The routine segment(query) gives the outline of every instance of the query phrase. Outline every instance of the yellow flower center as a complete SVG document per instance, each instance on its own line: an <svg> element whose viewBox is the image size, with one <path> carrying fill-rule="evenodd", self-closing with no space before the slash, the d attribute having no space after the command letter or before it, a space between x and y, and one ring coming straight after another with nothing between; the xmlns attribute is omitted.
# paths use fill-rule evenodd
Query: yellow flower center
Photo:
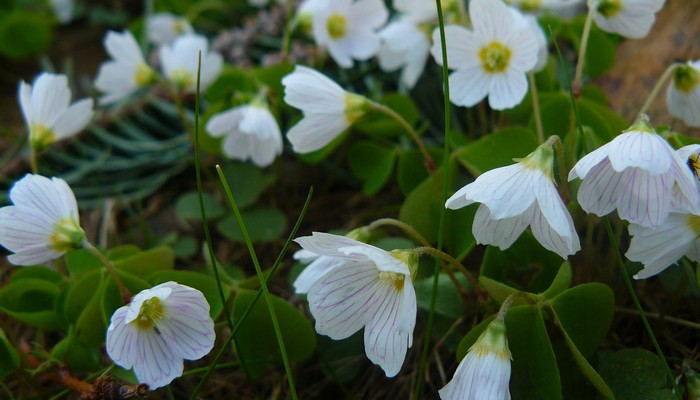
<svg viewBox="0 0 700 400"><path fill-rule="evenodd" d="M30 131L29 138L31 147L36 151L40 151L42 150L52 143L56 141L56 136L52 129L49 128L42 124L30 124Z"/></svg>
<svg viewBox="0 0 700 400"><path fill-rule="evenodd" d="M622 8L622 0L601 0L598 4L597 11L606 18L610 18L616 15Z"/></svg>
<svg viewBox="0 0 700 400"><path fill-rule="evenodd" d="M518 5L520 9L524 11L531 12L539 10L542 5L542 0L521 0Z"/></svg>
<svg viewBox="0 0 700 400"><path fill-rule="evenodd" d="M404 287L404 281L406 276L404 274L394 273L396 272L381 271L379 274L379 279L389 284L393 284L393 285L397 292L401 292Z"/></svg>
<svg viewBox="0 0 700 400"><path fill-rule="evenodd" d="M51 248L57 251L62 252L78 249L82 247L82 243L85 238L85 233L76 218L63 218L54 225L52 234L49 239Z"/></svg>
<svg viewBox="0 0 700 400"><path fill-rule="evenodd" d="M143 87L148 86L156 82L156 75L154 71L150 67L144 63L141 63L137 66L134 79L138 87Z"/></svg>
<svg viewBox="0 0 700 400"><path fill-rule="evenodd" d="M511 56L511 52L509 48L498 42L492 42L489 44L481 48L479 54L484 70L489 73L500 73L506 70Z"/></svg>
<svg viewBox="0 0 700 400"><path fill-rule="evenodd" d="M151 327L165 316L165 311L161 300L157 297L153 297L147 300L142 303L138 317L131 323L135 323L137 327L143 330L149 330Z"/></svg>
<svg viewBox="0 0 700 400"><path fill-rule="evenodd" d="M180 19L178 19L174 22L173 27L173 29L175 33L179 35L185 33L185 27L186 25L184 21Z"/></svg>
<svg viewBox="0 0 700 400"><path fill-rule="evenodd" d="M333 13L335 14L331 14L327 21L327 30L331 39L338 40L344 37L346 33L347 25L347 21L345 17L339 14Z"/></svg>
<svg viewBox="0 0 700 400"><path fill-rule="evenodd" d="M685 93L690 93L700 82L700 72L690 65L685 64L676 68L674 75L673 83L676 89Z"/></svg>
<svg viewBox="0 0 700 400"><path fill-rule="evenodd" d="M190 87L194 81L194 78L191 73L183 68L181 68L173 71L170 75L171 80L178 90L184 90Z"/></svg>
<svg viewBox="0 0 700 400"><path fill-rule="evenodd" d="M688 217L688 222L687 220L688 227L700 237L700 216L691 214Z"/></svg>
<svg viewBox="0 0 700 400"><path fill-rule="evenodd" d="M351 124L361 117L366 113L370 106L368 100L363 96L352 93L346 93L345 98L345 114L347 121Z"/></svg>

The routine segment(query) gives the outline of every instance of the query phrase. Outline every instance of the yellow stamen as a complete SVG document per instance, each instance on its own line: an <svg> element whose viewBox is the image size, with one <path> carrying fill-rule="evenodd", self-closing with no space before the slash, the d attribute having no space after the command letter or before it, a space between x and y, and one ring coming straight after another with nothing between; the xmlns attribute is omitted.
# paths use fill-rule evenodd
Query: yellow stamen
<svg viewBox="0 0 700 400"><path fill-rule="evenodd" d="M155 72L149 66L144 63L141 63L137 66L134 78L136 83L138 87L143 87L148 86L154 83L157 78Z"/></svg>
<svg viewBox="0 0 700 400"><path fill-rule="evenodd" d="M489 73L500 73L506 70L511 56L511 52L509 48L498 42L492 42L486 46L482 47L479 54L484 70Z"/></svg>
<svg viewBox="0 0 700 400"><path fill-rule="evenodd" d="M393 285L397 292L401 292L404 287L404 282L406 275L393 272L383 271L379 273L379 279L384 281Z"/></svg>
<svg viewBox="0 0 700 400"><path fill-rule="evenodd" d="M338 40L345 37L346 33L347 25L347 21L345 17L339 14L333 13L335 14L331 14L327 21L327 30L330 38L334 40Z"/></svg>
<svg viewBox="0 0 700 400"><path fill-rule="evenodd" d="M37 151L41 151L42 150L52 143L56 141L56 136L53 130L49 128L42 124L30 124L30 144L33 149Z"/></svg>
<svg viewBox="0 0 700 400"><path fill-rule="evenodd" d="M685 93L689 93L696 88L696 87L700 82L700 72L693 67L687 64L679 66L675 71L673 83L676 89Z"/></svg>
<svg viewBox="0 0 700 400"><path fill-rule="evenodd" d="M151 327L165 316L165 311L161 300L157 297L153 297L147 300L142 303L138 316L132 323L136 323L136 326L143 330L149 330Z"/></svg>
<svg viewBox="0 0 700 400"><path fill-rule="evenodd" d="M76 218L63 218L54 225L52 233L50 237L50 247L59 252L63 252L78 249L82 247L82 243L85 238L85 233Z"/></svg>
<svg viewBox="0 0 700 400"><path fill-rule="evenodd" d="M699 216L691 214L688 217L688 222L687 220L688 227L700 237L700 216Z"/></svg>
<svg viewBox="0 0 700 400"><path fill-rule="evenodd" d="M351 124L364 115L370 107L368 100L363 96L351 93L346 93L345 98L345 114L347 121Z"/></svg>
<svg viewBox="0 0 700 400"><path fill-rule="evenodd" d="M184 90L190 87L194 81L194 78L191 73L183 68L174 70L170 75L170 79L177 88L179 90Z"/></svg>
<svg viewBox="0 0 700 400"><path fill-rule="evenodd" d="M622 8L622 4L621 0L603 0L599 2L597 7L597 11L601 14L607 18L610 18L616 15Z"/></svg>

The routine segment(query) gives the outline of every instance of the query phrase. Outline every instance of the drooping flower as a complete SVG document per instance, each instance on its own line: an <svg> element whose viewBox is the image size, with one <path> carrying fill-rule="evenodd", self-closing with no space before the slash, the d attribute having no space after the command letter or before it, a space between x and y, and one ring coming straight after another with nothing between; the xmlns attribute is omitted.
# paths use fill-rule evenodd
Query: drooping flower
<svg viewBox="0 0 700 400"><path fill-rule="evenodd" d="M310 287L307 294L310 310L315 319L317 332L337 340L347 338L364 327L365 352L370 360L381 367L389 378L398 374L406 356L407 349L412 345L417 309L415 293L412 282L412 272L415 268L411 253L395 251L390 253L370 245L342 236L314 232L312 236L303 237L295 239L306 251L338 260L338 264L333 266L318 278Z"/></svg>
<svg viewBox="0 0 700 400"><path fill-rule="evenodd" d="M285 102L294 107L300 109L304 112L304 118L291 128L287 135L288 140L292 143L294 151L298 153L307 153L320 149L337 137L353 123L365 114L369 108L369 101L363 96L347 92L326 76L312 69L302 66L296 66L294 71L283 78L282 83L285 87Z"/></svg>
<svg viewBox="0 0 700 400"><path fill-rule="evenodd" d="M188 34L177 38L171 45L164 45L160 47L159 52L163 70L166 76L175 86L178 90L193 93L196 89L196 82L198 62L198 55L201 50L201 63L200 86L202 90L204 89L217 78L223 67L223 58L220 53L213 51L209 51L209 43L205 37L198 35Z"/></svg>
<svg viewBox="0 0 700 400"><path fill-rule="evenodd" d="M99 99L99 104L108 104L116 102L125 98L140 88L155 83L157 77L155 72L146 62L139 46L132 34L128 30L120 34L110 30L105 37L104 42L105 47L112 60L106 62L101 65L95 80L95 87L106 94Z"/></svg>
<svg viewBox="0 0 700 400"><path fill-rule="evenodd" d="M194 30L188 21L184 18L168 13L157 13L150 16L147 21L147 34L149 41L156 45L162 45L171 43L180 36L194 33Z"/></svg>
<svg viewBox="0 0 700 400"><path fill-rule="evenodd" d="M472 231L478 243L498 246L501 249L507 249L530 224L534 237L546 248L565 258L580 250L580 243L571 217L556 189L552 174L554 153L550 144L545 143L532 153L515 164L494 169L482 174L473 182L460 189L446 201L446 208L458 209L476 202L482 203L477 210L472 227Z"/></svg>
<svg viewBox="0 0 700 400"><path fill-rule="evenodd" d="M426 35L420 28L417 23L409 18L401 18L390 23L379 32L381 43L380 49L378 53L379 63L380 67L385 71L395 71L402 68L400 79L407 87L412 88L416 83L423 71L430 52L430 44L429 39Z"/></svg>
<svg viewBox="0 0 700 400"><path fill-rule="evenodd" d="M646 116L641 116L630 128L609 142L579 160L570 172L568 179L579 178L583 180L577 195L578 202L585 211L600 216L606 215L616 209L621 218L633 223L648 227L661 225L666 219L671 208L673 198L677 198L679 210L694 210L698 204L697 190L691 172L669 144L650 125Z"/></svg>
<svg viewBox="0 0 700 400"><path fill-rule="evenodd" d="M663 6L666 0L589 0L589 7L591 7L593 12L593 18L598 26L603 30L607 32L616 33L628 38L635 39L639 39L645 37L650 30L655 20L655 15Z"/></svg>
<svg viewBox="0 0 700 400"><path fill-rule="evenodd" d="M461 361L451 381L439 391L440 399L445 400L510 400L509 383L511 371L511 355L507 341L505 323L494 319L488 326Z"/></svg>
<svg viewBox="0 0 700 400"><path fill-rule="evenodd" d="M16 265L29 265L42 264L59 257L71 250L81 248L86 234L80 226L77 202L71 189L65 181L55 177L50 179L39 175L27 174L10 189L9 197L13 205L0 208L0 244L15 254L9 255L7 260Z"/></svg>
<svg viewBox="0 0 700 400"><path fill-rule="evenodd" d="M276 120L265 104L255 102L249 105L241 106L213 115L206 125L206 130L211 136L218 137L225 136L223 147L224 154L233 159L244 161L250 159L256 166L265 167L271 164L278 155L282 153L283 146L281 132Z"/></svg>
<svg viewBox="0 0 700 400"><path fill-rule="evenodd" d="M700 127L700 60L696 61L689 61L685 64L677 67L675 71L673 81L668 87L666 97L668 109L670 114L682 120L687 125L691 127Z"/></svg>
<svg viewBox="0 0 700 400"><path fill-rule="evenodd" d="M106 337L106 350L111 359L117 364L126 369L133 369L139 382L148 384L152 390L166 385L183 373L183 360L197 360L208 354L213 347L215 339L214 324L209 314L210 307L202 293L190 287L173 282L167 282L149 289L143 290L134 297L129 305L118 308L112 316Z"/></svg>
<svg viewBox="0 0 700 400"><path fill-rule="evenodd" d="M379 50L380 38L376 31L385 24L388 17L388 11L382 0L334 0L328 2L327 6L316 9L313 14L313 33L316 43L321 47L325 48L338 65L344 68L350 68L353 64L353 59L360 60L367 60L376 54Z"/></svg>
<svg viewBox="0 0 700 400"><path fill-rule="evenodd" d="M85 128L93 117L93 99L84 99L71 104L71 91L68 86L68 81L66 75L58 74L42 73L34 81L32 86L22 81L19 87L19 99L24 118L29 130L29 141L32 148L37 151L42 150L52 143L73 136Z"/></svg>
<svg viewBox="0 0 700 400"><path fill-rule="evenodd" d="M449 76L451 99L455 105L470 107L477 104L487 96L491 108L501 110L513 107L521 102L527 93L528 87L526 75L537 64L538 44L536 38L531 29L526 25L518 24L513 15L516 11L498 0L472 0L469 4L469 12L473 26L473 31L456 25L449 25L445 29L448 63L449 68L457 70ZM433 30L433 41L432 54L438 64L443 65L442 50L439 29Z"/></svg>
<svg viewBox="0 0 700 400"><path fill-rule="evenodd" d="M630 247L625 255L629 260L643 263L644 268L635 275L634 279L645 279L659 273L675 263L685 255L693 261L700 261L700 215L683 213L670 213L663 223L654 227L645 227L635 224L629 224L629 233L631 237Z"/></svg>

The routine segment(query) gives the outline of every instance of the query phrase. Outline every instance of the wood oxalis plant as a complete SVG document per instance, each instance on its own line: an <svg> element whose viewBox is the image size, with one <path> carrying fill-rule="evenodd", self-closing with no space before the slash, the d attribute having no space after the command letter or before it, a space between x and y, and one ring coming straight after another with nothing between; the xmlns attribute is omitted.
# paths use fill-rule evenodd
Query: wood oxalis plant
<svg viewBox="0 0 700 400"><path fill-rule="evenodd" d="M103 42L108 58L82 86L95 96L72 101L77 81L49 70L19 84L18 103L26 125L3 171L5 205L0 210L0 243L8 252L0 287L0 390L3 398L237 398L506 400L511 399L700 399L697 308L697 263L700 259L700 141L668 127L700 127L700 61L669 64L633 121L610 109L607 94L591 81L612 67L616 42L647 37L665 0L398 0L210 1L145 1L143 13L123 18L124 28L106 31ZM54 12L44 20L80 27L98 9L66 1L9 4L1 21ZM646 112L664 87L670 121L659 120Z"/></svg>

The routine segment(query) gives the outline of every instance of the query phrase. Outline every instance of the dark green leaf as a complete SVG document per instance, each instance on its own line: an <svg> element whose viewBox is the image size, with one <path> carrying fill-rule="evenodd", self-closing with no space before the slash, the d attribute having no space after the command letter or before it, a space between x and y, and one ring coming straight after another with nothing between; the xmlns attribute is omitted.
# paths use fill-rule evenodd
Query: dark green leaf
<svg viewBox="0 0 700 400"><path fill-rule="evenodd" d="M617 400L671 400L676 398L669 387L664 366L656 355L643 349L624 349L601 359L601 374L609 384Z"/></svg>
<svg viewBox="0 0 700 400"><path fill-rule="evenodd" d="M570 264L568 262L564 262L561 266L558 272L549 288L543 293L545 298L549 299L553 298L570 287L572 278L572 272Z"/></svg>
<svg viewBox="0 0 700 400"><path fill-rule="evenodd" d="M14 371L19 368L20 362L19 356L16 350L12 346L7 339L3 330L0 328L0 378L4 378Z"/></svg>
<svg viewBox="0 0 700 400"><path fill-rule="evenodd" d="M183 194L178 199L175 208L176 213L180 218L197 221L201 220L201 215L198 192L193 191ZM207 193L202 193L203 201L207 219L209 220L219 218L225 214L225 209L215 197Z"/></svg>
<svg viewBox="0 0 700 400"><path fill-rule="evenodd" d="M397 178L399 186L403 194L407 195L416 187L430 175L426 167L423 155L421 151L417 149L408 149L410 150L401 151L399 155L397 169ZM435 164L439 166L442 162L442 151L437 149L429 149L429 152Z"/></svg>
<svg viewBox="0 0 700 400"><path fill-rule="evenodd" d="M274 209L255 209L242 212L241 216L245 224L252 242L260 242L273 240L281 237L286 228L286 217L281 211ZM233 241L244 242L243 235L235 215L231 215L217 223L217 228L222 235Z"/></svg>
<svg viewBox="0 0 700 400"><path fill-rule="evenodd" d="M0 290L0 310L17 320L39 328L52 330L59 327L59 321L55 309L56 300L61 289L56 284L43 279L27 278L9 283Z"/></svg>
<svg viewBox="0 0 700 400"><path fill-rule="evenodd" d="M440 273L438 279L438 289L435 306L435 312L441 315L455 319L464 316L468 304L472 305L471 301L468 303L461 297L450 277L443 273ZM418 307L424 310L428 310L429 308L433 284L433 277L414 282L415 289ZM468 294L471 290L467 281L463 276L459 275L456 278L459 284Z"/></svg>
<svg viewBox="0 0 700 400"><path fill-rule="evenodd" d="M528 129L521 127L514 126L493 133L483 137L457 150L456 153L459 161L476 177L486 171L513 163L513 158L522 158L534 151L538 144L535 134Z"/></svg>
<svg viewBox="0 0 700 400"><path fill-rule="evenodd" d="M355 129L370 136L374 136L393 137L403 135L408 135L405 129L395 120L386 114L376 111L374 111L365 116L354 125ZM380 103L388 107L400 115L413 128L418 120L419 112L416 105L410 97L402 94L394 93L384 95L380 100Z"/></svg>
<svg viewBox="0 0 700 400"><path fill-rule="evenodd" d="M29 278L45 280L60 285L64 280L64 276L56 271L47 267L41 266L28 266L15 269L11 279L12 282L24 279L29 279Z"/></svg>
<svg viewBox="0 0 700 400"><path fill-rule="evenodd" d="M0 15L0 53L11 59L17 60L28 56L41 54L48 49L52 39L51 28L53 24L52 19L46 15L27 11L20 8L18 8L5 15Z"/></svg>
<svg viewBox="0 0 700 400"><path fill-rule="evenodd" d="M393 149L385 147L369 141L358 141L352 145L349 151L348 158L349 167L352 172L359 180L363 182L363 191L365 195L370 196L374 195L384 186L391 176L396 158L396 153Z"/></svg>
<svg viewBox="0 0 700 400"><path fill-rule="evenodd" d="M267 174L257 167L247 163L241 163L233 162L222 166L223 172L234 196L237 204L240 209L244 209L256 202L267 187L273 183L275 179L273 175Z"/></svg>

